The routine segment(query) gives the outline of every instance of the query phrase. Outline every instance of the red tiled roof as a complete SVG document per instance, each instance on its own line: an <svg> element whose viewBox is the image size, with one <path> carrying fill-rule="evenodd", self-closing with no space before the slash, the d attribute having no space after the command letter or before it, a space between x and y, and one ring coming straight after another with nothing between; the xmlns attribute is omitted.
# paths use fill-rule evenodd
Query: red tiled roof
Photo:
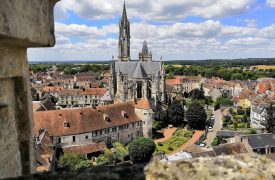
<svg viewBox="0 0 275 180"><path fill-rule="evenodd" d="M108 147L106 146L105 142L98 142L100 143L89 144L76 146L72 146L63 148L64 151L66 152L75 153L79 153L88 154L102 151Z"/></svg>
<svg viewBox="0 0 275 180"><path fill-rule="evenodd" d="M88 108L76 109L64 109L60 110L48 111L34 112L35 135L39 133L39 129L46 129L54 136L60 136L78 134L86 133L94 131L113 127L140 121L140 119L135 112L135 106L134 102L128 102L124 103L120 103L106 106L98 106L97 109ZM122 111L127 112L127 119L122 115ZM69 123L70 127L64 127L64 123L65 121ZM106 121L104 118L104 114L108 116L110 121Z"/></svg>
<svg viewBox="0 0 275 180"><path fill-rule="evenodd" d="M145 110L151 109L151 105L148 99L144 97L142 97L138 103L137 102L136 108L141 109L147 109Z"/></svg>
<svg viewBox="0 0 275 180"><path fill-rule="evenodd" d="M103 96L106 92L106 88L88 88L84 90L82 94L85 95L102 95Z"/></svg>
<svg viewBox="0 0 275 180"><path fill-rule="evenodd" d="M41 104L40 105L40 101L33 101L32 107L33 111L38 110L36 109L40 108Z"/></svg>
<svg viewBox="0 0 275 180"><path fill-rule="evenodd" d="M59 92L65 89L63 88L65 87L59 86L46 86L42 88L44 92Z"/></svg>

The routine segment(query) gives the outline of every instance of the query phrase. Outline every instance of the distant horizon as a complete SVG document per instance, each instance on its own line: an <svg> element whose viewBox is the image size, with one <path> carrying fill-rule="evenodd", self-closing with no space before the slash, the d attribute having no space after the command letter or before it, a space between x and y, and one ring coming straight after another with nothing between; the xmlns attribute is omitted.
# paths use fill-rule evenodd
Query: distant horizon
<svg viewBox="0 0 275 180"><path fill-rule="evenodd" d="M130 21L131 41L131 57L138 60L138 54L142 48L143 41L146 40L149 48L152 52L154 59L158 59L162 56L166 60L181 59L202 60L209 59L245 59L251 57L275 57L275 0L229 0L225 3L220 0L215 0L203 2L199 0L194 0L166 1L162 0L146 1L136 1L126 0L127 17ZM118 25L122 14L123 4L123 0L106 0L102 1L88 0L63 0L58 2L55 8L55 24L56 46L52 48L40 48L28 50L28 59L31 61L50 61L54 59L62 59L62 61L71 61L74 59L81 61L93 61L111 59L111 55L118 56L118 34L119 29Z"/></svg>
<svg viewBox="0 0 275 180"><path fill-rule="evenodd" d="M270 57L266 58L265 57L261 58L244 58L228 59L225 58L221 59L198 59L194 60L190 59L181 59L183 60L178 59L172 60L173 59L167 60L163 60L164 62L169 61L213 61L217 60L218 61L223 60L227 61L234 60L262 60L260 59L266 60L264 59L269 60L275 60L275 57ZM107 60L49 60L41 61L37 60L33 61L34 60L30 60L27 62L108 62L113 60L111 59ZM129 61L138 61L138 59L132 59ZM153 61L159 61L161 60L157 60L153 59ZM116 58L115 61L118 61Z"/></svg>

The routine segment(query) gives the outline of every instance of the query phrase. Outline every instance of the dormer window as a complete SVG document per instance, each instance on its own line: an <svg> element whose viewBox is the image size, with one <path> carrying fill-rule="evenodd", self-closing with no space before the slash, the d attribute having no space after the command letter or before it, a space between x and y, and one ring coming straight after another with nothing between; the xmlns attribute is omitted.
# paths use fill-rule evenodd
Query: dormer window
<svg viewBox="0 0 275 180"><path fill-rule="evenodd" d="M104 114L103 113L103 117L106 122L111 122L111 121L108 115Z"/></svg>
<svg viewBox="0 0 275 180"><path fill-rule="evenodd" d="M64 127L67 128L71 127L70 126L70 123L66 121L64 123Z"/></svg>
<svg viewBox="0 0 275 180"><path fill-rule="evenodd" d="M127 113L128 112L122 111L122 113L121 111L122 117L127 118L129 117Z"/></svg>

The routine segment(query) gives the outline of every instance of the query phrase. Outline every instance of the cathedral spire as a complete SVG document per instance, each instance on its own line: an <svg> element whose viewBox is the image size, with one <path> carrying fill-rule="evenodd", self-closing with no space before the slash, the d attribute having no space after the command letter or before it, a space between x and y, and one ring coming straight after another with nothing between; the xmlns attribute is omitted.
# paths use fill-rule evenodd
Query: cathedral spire
<svg viewBox="0 0 275 180"><path fill-rule="evenodd" d="M124 3L122 15L119 26L119 34L118 51L118 60L121 61L129 61L130 59L130 23L128 20L126 10L125 0Z"/></svg>
<svg viewBox="0 0 275 180"><path fill-rule="evenodd" d="M122 16L122 20L126 20L125 19L127 20L127 15L125 2L124 0L123 11Z"/></svg>
<svg viewBox="0 0 275 180"><path fill-rule="evenodd" d="M148 54L149 50L148 52L148 48L146 40L145 40L143 44L142 53L147 54Z"/></svg>

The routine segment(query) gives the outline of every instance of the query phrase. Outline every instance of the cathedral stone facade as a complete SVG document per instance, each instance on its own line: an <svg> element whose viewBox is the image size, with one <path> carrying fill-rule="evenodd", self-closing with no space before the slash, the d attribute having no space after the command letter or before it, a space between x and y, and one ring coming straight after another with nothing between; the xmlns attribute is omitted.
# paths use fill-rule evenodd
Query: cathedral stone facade
<svg viewBox="0 0 275 180"><path fill-rule="evenodd" d="M133 100L137 101L144 97L148 99L154 106L159 102L164 102L166 97L165 80L165 72L164 65L162 61L152 61L152 54L149 50L146 41L144 41L142 50L139 54L139 60L131 60L130 51L130 23L127 17L126 8L124 3L124 6L122 16L119 26L118 59L116 62L113 58L110 69L110 75L109 84L111 92L116 98L123 102L125 102L129 100Z"/></svg>

